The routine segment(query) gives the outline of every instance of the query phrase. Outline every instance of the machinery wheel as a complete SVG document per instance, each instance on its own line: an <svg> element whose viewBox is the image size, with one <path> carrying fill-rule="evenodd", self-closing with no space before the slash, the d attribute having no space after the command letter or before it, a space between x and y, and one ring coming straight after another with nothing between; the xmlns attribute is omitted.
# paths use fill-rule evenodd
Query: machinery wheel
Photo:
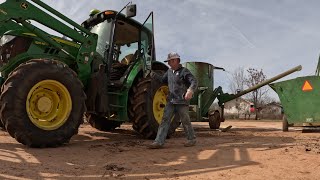
<svg viewBox="0 0 320 180"><path fill-rule="evenodd" d="M169 91L168 86L163 84L159 80L148 77L147 78L143 78L139 80L135 86L133 87L131 96L130 101L129 113L129 117L133 124L133 129L140 133L144 137L150 139L154 139L157 133L160 122L161 123L165 105L166 105L167 101L167 96ZM180 124L180 116L174 116L169 129L167 137L169 137L174 133L176 129Z"/></svg>
<svg viewBox="0 0 320 180"><path fill-rule="evenodd" d="M210 129L219 129L221 121L220 115L219 111L215 111L213 114L209 114L209 125Z"/></svg>
<svg viewBox="0 0 320 180"><path fill-rule="evenodd" d="M91 126L101 131L111 131L118 127L123 123L121 122L108 120L106 117L99 116L94 114L90 114L92 115L89 115L87 120Z"/></svg>
<svg viewBox="0 0 320 180"><path fill-rule="evenodd" d="M289 125L286 115L283 116L282 125L282 130L283 132L287 132L289 128Z"/></svg>
<svg viewBox="0 0 320 180"><path fill-rule="evenodd" d="M50 60L41 59L37 60L31 60L22 64L10 73L2 88L2 93L0 97L0 104L1 108L0 113L1 118L9 134L22 144L32 147L55 147L68 142L73 135L77 134L79 126L83 121L83 115L86 109L85 104L85 95L83 91L83 85L74 72L64 64L58 61Z"/></svg>

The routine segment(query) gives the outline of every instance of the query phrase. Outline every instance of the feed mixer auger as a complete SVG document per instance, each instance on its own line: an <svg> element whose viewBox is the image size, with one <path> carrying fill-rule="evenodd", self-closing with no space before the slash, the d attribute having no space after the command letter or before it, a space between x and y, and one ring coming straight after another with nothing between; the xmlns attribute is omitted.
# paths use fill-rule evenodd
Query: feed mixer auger
<svg viewBox="0 0 320 180"><path fill-rule="evenodd" d="M315 75L298 77L296 78L271 84L270 86L278 95L282 105L284 114L283 118L283 122L282 131L288 131L289 127L292 126L313 127L320 126L320 109L319 111L320 103L320 96L319 92L320 86L320 79L319 75L320 65L320 59L319 57L318 65L316 70Z"/></svg>
<svg viewBox="0 0 320 180"><path fill-rule="evenodd" d="M252 87L240 92L236 94L232 94L224 93L221 86L214 88L214 77L213 73L215 69L224 69L220 67L216 67L211 64L202 62L187 62L182 65L189 69L192 73L198 80L198 91L194 95L190 102L190 116L193 121L208 121L211 129L217 129L220 127L220 123L224 121L224 103L237 98L248 93L277 80L290 74L297 71L300 71L302 67L301 66L297 66L278 75L273 77ZM219 109L210 110L210 107L215 99L218 99Z"/></svg>

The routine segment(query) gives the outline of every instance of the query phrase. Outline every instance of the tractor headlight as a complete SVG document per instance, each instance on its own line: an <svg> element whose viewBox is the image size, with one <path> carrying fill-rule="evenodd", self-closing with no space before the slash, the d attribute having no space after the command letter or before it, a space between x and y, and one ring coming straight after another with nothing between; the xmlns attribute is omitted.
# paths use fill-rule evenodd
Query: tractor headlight
<svg viewBox="0 0 320 180"><path fill-rule="evenodd" d="M0 46L2 46L7 43L11 41L15 38L16 38L16 36L8 35L3 35L0 40Z"/></svg>

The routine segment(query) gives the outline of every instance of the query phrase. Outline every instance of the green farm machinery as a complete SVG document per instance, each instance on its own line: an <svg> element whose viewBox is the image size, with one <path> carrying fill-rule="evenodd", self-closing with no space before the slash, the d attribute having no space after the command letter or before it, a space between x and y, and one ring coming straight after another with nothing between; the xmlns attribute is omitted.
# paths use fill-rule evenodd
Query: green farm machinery
<svg viewBox="0 0 320 180"><path fill-rule="evenodd" d="M1 77L0 82L2 86L0 101L1 124L11 136L21 143L31 147L49 147L58 146L68 142L72 136L78 132L79 125L83 122L84 116L94 128L104 131L113 130L124 122L131 121L134 129L146 138L153 138L156 134L159 120L162 116L159 109L152 107L161 103L161 96L165 96L167 92L167 87L147 76L151 69L159 73L164 73L168 67L164 64L155 60L155 55L153 31L153 13L150 14L144 23L140 23L131 18L136 15L136 5L128 4L119 12L111 10L101 11L96 11L85 21L80 25L39 0L8 0L0 4L0 42L1 50L0 65ZM62 35L59 37L48 33L44 30L43 26L56 32ZM126 10L126 15L122 14L122 10ZM39 24L44 25L39 27L33 24ZM171 124L173 129L178 125ZM156 93L158 98L154 98Z"/></svg>
<svg viewBox="0 0 320 180"><path fill-rule="evenodd" d="M319 94L318 89L316 89L320 87L320 79L319 75L320 65L320 57L318 63L315 75L309 76L297 77L297 78L270 84L270 86L278 95L282 105L284 114L283 118L283 122L282 131L288 131L290 127L298 126L299 127L320 127L320 112L317 108L320 106L320 102L318 98Z"/></svg>
<svg viewBox="0 0 320 180"><path fill-rule="evenodd" d="M211 129L217 129L220 127L220 123L224 121L224 103L237 98L264 86L279 79L292 73L301 70L302 68L301 66L297 66L267 80L245 90L241 91L236 94L232 94L224 93L221 86L214 88L214 76L213 74L215 69L224 70L224 69L220 67L216 67L211 64L202 62L188 62L183 64L183 66L188 68L195 76L198 80L199 85L198 90L195 94L194 98L192 98L190 102L191 108L190 114L192 118L192 121L208 121ZM217 99L220 109L210 109L211 104Z"/></svg>
<svg viewBox="0 0 320 180"><path fill-rule="evenodd" d="M102 131L109 131L115 129L125 122L132 122L132 128L146 138L154 138L161 120L168 92L167 86L148 76L151 70L161 74L168 69L166 65L156 60L153 29L153 13L151 12L145 22L141 23L133 19L136 13L136 6L129 3L119 12L111 10L101 11L92 11L88 19L80 25L39 0L7 0L0 5L0 82L1 86L0 107L0 124L13 137L19 142L31 147L54 147L67 143L73 135L77 134L79 126L86 119L95 128ZM191 101L191 105L195 106L197 120L207 116L211 128L219 128L224 113L209 113L209 108L214 99L218 98L223 111L223 103L234 98L239 97L242 93L235 95L223 94L221 86L213 90L213 65L205 64L206 71L202 71L202 63L190 62L185 65L199 78L200 83L199 90ZM179 117L173 117L168 135L172 134L179 125ZM60 34L59 36L50 34L44 30L43 26ZM125 15L120 12L126 10Z"/></svg>

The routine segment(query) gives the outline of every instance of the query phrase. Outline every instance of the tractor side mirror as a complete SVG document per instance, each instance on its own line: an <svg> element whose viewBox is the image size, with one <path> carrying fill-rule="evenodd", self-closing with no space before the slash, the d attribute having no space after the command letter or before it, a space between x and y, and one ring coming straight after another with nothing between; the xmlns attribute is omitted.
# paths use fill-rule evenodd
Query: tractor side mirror
<svg viewBox="0 0 320 180"><path fill-rule="evenodd" d="M126 17L129 18L136 16L136 4L130 4L132 5L128 5L126 8Z"/></svg>

